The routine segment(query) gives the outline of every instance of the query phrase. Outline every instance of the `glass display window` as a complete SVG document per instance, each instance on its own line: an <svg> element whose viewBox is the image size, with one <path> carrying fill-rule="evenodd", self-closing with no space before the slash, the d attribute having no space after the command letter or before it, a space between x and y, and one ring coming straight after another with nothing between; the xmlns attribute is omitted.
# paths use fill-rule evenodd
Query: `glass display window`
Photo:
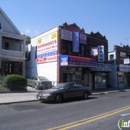
<svg viewBox="0 0 130 130"><path fill-rule="evenodd" d="M106 88L107 86L107 74L105 73L96 72L95 75L95 88Z"/></svg>
<svg viewBox="0 0 130 130"><path fill-rule="evenodd" d="M127 77L127 73L123 72L119 72L118 75L118 83L119 87L127 87L128 85Z"/></svg>

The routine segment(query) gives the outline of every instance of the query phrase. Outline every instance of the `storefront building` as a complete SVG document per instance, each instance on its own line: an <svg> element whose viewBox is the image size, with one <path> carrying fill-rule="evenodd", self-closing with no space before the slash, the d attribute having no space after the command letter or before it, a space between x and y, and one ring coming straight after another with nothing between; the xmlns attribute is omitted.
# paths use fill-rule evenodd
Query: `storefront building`
<svg viewBox="0 0 130 130"><path fill-rule="evenodd" d="M130 55L130 47L128 46L123 46L123 47L115 45L114 47L114 51L110 52L109 51L109 55L108 58L110 62L111 60L112 66L112 70L110 74L110 83L112 87L116 87L120 88L125 87L129 87L130 85L130 62L129 62L130 57L129 53Z"/></svg>
<svg viewBox="0 0 130 130"><path fill-rule="evenodd" d="M94 73L94 89L110 88L108 87L110 87L109 80L109 75L112 69L112 65L111 64L103 63L98 63L97 66L98 67L92 68L92 72Z"/></svg>
<svg viewBox="0 0 130 130"><path fill-rule="evenodd" d="M27 49L30 50L30 58L31 59L26 62L26 76L28 77L36 75L43 76L47 77L47 78L55 83L55 84L61 82L69 82L73 81L80 82L83 80L91 87L94 88L94 74L96 70L97 65L97 61L94 57L90 57L91 49L90 47L88 51L87 44L87 34L86 34L84 29L80 29L76 24L67 25L69 24L66 23L61 26L59 26L50 30L31 39L31 49ZM100 51L101 53L98 58L104 62L104 57L102 60L102 52L103 54L105 53L101 51L104 46L96 46L102 49Z"/></svg>

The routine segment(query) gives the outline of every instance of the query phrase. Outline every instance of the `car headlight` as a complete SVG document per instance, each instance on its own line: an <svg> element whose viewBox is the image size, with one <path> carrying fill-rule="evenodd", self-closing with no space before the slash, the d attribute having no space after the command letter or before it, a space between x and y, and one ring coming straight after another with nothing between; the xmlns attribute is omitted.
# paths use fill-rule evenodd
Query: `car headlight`
<svg viewBox="0 0 130 130"><path fill-rule="evenodd" d="M44 96L50 96L52 94L47 93L45 94L42 95Z"/></svg>

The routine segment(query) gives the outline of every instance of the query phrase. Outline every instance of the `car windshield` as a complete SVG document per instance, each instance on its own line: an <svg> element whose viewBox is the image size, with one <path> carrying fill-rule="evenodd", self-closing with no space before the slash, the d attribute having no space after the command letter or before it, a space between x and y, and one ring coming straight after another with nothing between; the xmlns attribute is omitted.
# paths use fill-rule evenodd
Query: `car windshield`
<svg viewBox="0 0 130 130"><path fill-rule="evenodd" d="M41 76L37 77L41 80L45 80L50 81L45 77Z"/></svg>
<svg viewBox="0 0 130 130"><path fill-rule="evenodd" d="M54 89L65 89L65 88L67 85L63 83L61 83L57 84L57 85L52 88Z"/></svg>

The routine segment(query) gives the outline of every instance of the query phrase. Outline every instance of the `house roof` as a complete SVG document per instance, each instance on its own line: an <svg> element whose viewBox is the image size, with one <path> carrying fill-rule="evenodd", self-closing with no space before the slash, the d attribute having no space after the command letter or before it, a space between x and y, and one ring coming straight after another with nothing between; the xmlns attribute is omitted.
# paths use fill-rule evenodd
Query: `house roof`
<svg viewBox="0 0 130 130"><path fill-rule="evenodd" d="M0 11L3 15L9 22L19 35L21 35L20 31L19 31L13 23L5 13L1 8L0 6Z"/></svg>

